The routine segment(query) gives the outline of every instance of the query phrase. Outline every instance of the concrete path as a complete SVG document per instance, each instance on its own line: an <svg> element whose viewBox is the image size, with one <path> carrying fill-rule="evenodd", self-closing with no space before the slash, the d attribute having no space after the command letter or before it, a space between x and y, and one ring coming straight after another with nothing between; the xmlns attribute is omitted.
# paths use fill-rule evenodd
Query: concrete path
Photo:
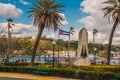
<svg viewBox="0 0 120 80"><path fill-rule="evenodd" d="M32 79L27 79L21 78L17 78L5 77L0 77L0 80L30 80Z"/></svg>
<svg viewBox="0 0 120 80"><path fill-rule="evenodd" d="M71 79L58 77L45 76L41 76L28 74L14 73L12 73L0 72L0 80L78 80L76 79Z"/></svg>

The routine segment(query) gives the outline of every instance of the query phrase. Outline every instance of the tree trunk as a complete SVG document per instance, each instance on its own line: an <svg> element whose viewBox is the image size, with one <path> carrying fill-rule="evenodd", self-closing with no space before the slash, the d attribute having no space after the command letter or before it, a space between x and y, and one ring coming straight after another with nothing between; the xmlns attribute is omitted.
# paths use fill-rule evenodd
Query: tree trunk
<svg viewBox="0 0 120 80"><path fill-rule="evenodd" d="M6 56L5 63L9 62L9 58L10 50L10 37L11 39L10 34L10 27L9 29L10 23L8 23L8 34L7 43L8 41L7 45L8 43L7 48L7 52Z"/></svg>
<svg viewBox="0 0 120 80"><path fill-rule="evenodd" d="M44 29L44 25L45 24L41 25L41 28L39 25L38 32L38 33L34 44L32 56L31 63L32 66L34 63L36 52L40 39L41 36Z"/></svg>
<svg viewBox="0 0 120 80"><path fill-rule="evenodd" d="M113 26L110 34L108 47L107 60L107 64L110 65L110 58L111 50L111 46L113 38L114 32L118 23L118 18L116 18L116 19Z"/></svg>
<svg viewBox="0 0 120 80"><path fill-rule="evenodd" d="M95 54L96 56L95 52L94 47L95 49L95 35L93 31L93 49L94 61L93 61L95 65L96 63Z"/></svg>
<svg viewBox="0 0 120 80"><path fill-rule="evenodd" d="M93 54L94 52L94 46L95 42L94 33L93 35Z"/></svg>

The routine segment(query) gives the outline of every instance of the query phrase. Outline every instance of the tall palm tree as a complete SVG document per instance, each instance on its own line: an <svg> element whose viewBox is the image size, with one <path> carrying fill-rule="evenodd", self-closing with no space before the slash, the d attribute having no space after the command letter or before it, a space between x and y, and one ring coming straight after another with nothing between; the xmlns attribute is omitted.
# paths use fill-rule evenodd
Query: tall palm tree
<svg viewBox="0 0 120 80"><path fill-rule="evenodd" d="M97 29L93 29L93 50L94 48L95 40L95 36L97 33L98 32Z"/></svg>
<svg viewBox="0 0 120 80"><path fill-rule="evenodd" d="M49 30L50 29L54 29L55 32L61 24L62 26L62 21L66 20L61 15L62 11L63 12L60 8L64 7L65 6L60 3L56 3L56 0L36 0L36 3L33 4L36 5L32 8L31 8L32 16L34 20L34 25L38 27L38 33L34 44L32 57L31 62L32 66L34 64L34 60L35 58L36 52L38 45L38 44L40 40L40 38L45 27L46 28Z"/></svg>
<svg viewBox="0 0 120 80"><path fill-rule="evenodd" d="M103 14L104 12L104 17L109 19L107 20L110 21L111 16L114 22L114 24L111 31L109 39L108 49L107 56L107 63L109 66L110 62L110 55L111 51L110 53L111 49L111 46L113 38L114 32L116 28L116 27L120 21L120 0L108 0L104 2L103 3L103 4L107 4L107 6L103 8L102 7Z"/></svg>
<svg viewBox="0 0 120 80"><path fill-rule="evenodd" d="M8 38L12 38L11 37L12 30L11 30L14 25L13 22L14 20L12 18L8 18L7 20L8 24Z"/></svg>
<svg viewBox="0 0 120 80"><path fill-rule="evenodd" d="M8 18L7 20L8 24L7 23L8 29L8 46L7 50L8 48L7 53L5 63L9 61L9 57L10 45L10 41L12 30L11 30L14 25L13 23L13 19L12 18Z"/></svg>
<svg viewBox="0 0 120 80"><path fill-rule="evenodd" d="M69 55L70 43L70 34L72 34L73 36L74 32L74 27L70 27L69 34L68 46L68 60L70 56Z"/></svg>

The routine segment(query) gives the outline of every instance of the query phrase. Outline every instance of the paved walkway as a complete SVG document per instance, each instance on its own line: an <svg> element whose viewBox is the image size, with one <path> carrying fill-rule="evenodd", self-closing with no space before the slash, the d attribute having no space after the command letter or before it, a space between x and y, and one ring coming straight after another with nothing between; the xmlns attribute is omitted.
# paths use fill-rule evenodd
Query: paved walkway
<svg viewBox="0 0 120 80"><path fill-rule="evenodd" d="M62 78L58 77L44 76L40 76L28 74L14 73L12 73L0 72L0 80L76 80L78 79L74 79Z"/></svg>
<svg viewBox="0 0 120 80"><path fill-rule="evenodd" d="M32 79L27 79L21 78L17 78L5 77L0 77L0 80L30 80Z"/></svg>

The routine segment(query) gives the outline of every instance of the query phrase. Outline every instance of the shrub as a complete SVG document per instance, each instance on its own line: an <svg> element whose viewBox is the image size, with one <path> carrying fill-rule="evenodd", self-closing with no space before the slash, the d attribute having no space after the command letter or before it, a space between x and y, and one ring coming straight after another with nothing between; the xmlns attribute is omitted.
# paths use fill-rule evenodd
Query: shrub
<svg viewBox="0 0 120 80"><path fill-rule="evenodd" d="M59 69L55 68L57 69L50 69L50 75L53 76L57 76L70 78L78 78L76 77L77 73L76 75L76 70L72 70L64 69Z"/></svg>
<svg viewBox="0 0 120 80"><path fill-rule="evenodd" d="M12 72L25 73L29 73L33 74L33 73L36 67L37 68L42 68L46 67L46 69L49 69L50 73L50 76L57 76L71 78L77 78L83 80L112 80L115 76L116 73L119 73L120 69L120 66L85 66L79 67L80 70L69 68L56 68L52 69L54 68L48 68L51 67L51 65L49 64L41 66L39 63L40 67L39 66L35 67L37 66L33 67L29 66L16 66L12 64L12 66L1 65L0 68L0 72Z"/></svg>
<svg viewBox="0 0 120 80"><path fill-rule="evenodd" d="M6 63L3 65L10 66L28 66L30 64L28 63L22 63L10 62L11 63Z"/></svg>
<svg viewBox="0 0 120 80"><path fill-rule="evenodd" d="M3 72L13 72L26 73L32 73L34 69L35 68L30 67L20 66L0 66L0 71Z"/></svg>
<svg viewBox="0 0 120 80"><path fill-rule="evenodd" d="M6 66L29 66L31 64L29 63L22 63L14 62L11 62L3 64ZM40 63L34 63L34 66L43 65Z"/></svg>
<svg viewBox="0 0 120 80"><path fill-rule="evenodd" d="M115 76L115 74L113 73L99 73L92 71L79 71L78 74L78 78L84 80L112 80Z"/></svg>
<svg viewBox="0 0 120 80"><path fill-rule="evenodd" d="M120 66L81 66L77 68L77 69L85 71L94 71L98 73L110 72L113 73L119 73L120 71Z"/></svg>

